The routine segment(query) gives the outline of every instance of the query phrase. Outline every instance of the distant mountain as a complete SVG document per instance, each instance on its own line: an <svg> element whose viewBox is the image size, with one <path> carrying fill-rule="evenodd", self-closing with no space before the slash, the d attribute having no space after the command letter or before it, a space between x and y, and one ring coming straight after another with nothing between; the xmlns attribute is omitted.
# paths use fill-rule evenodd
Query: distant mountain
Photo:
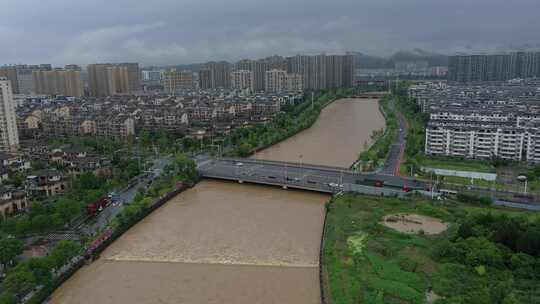
<svg viewBox="0 0 540 304"><path fill-rule="evenodd" d="M403 61L407 62L418 61L427 61L430 66L448 66L448 56L446 55L430 52L419 49L415 49L411 51L400 51L394 54L391 58L392 61L397 62Z"/></svg>
<svg viewBox="0 0 540 304"><path fill-rule="evenodd" d="M356 59L357 67L362 68L371 69L394 68L396 62L404 62L427 61L430 66L447 66L448 62L448 58L447 55L426 51L419 49L415 49L410 51L399 51L390 57L388 58L368 55L362 53L358 53Z"/></svg>
<svg viewBox="0 0 540 304"><path fill-rule="evenodd" d="M392 68L394 67L394 63L390 61L390 60L386 58L368 55L360 53L358 53L356 59L356 64L358 68L372 69L385 68Z"/></svg>

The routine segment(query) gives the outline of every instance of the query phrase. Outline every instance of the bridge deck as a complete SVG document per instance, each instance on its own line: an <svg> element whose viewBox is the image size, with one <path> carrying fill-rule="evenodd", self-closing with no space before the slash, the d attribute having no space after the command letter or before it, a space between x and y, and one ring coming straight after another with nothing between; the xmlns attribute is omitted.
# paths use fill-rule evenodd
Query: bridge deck
<svg viewBox="0 0 540 304"><path fill-rule="evenodd" d="M342 190L344 184L348 184L363 183L367 181L383 181L386 186L397 188L408 187L412 189L424 189L425 185L420 182L393 176L372 174L360 174L345 168L307 164L247 159L235 159L229 158L227 159L211 160L199 165L199 171L202 177L279 186L307 190L329 193L338 192Z"/></svg>

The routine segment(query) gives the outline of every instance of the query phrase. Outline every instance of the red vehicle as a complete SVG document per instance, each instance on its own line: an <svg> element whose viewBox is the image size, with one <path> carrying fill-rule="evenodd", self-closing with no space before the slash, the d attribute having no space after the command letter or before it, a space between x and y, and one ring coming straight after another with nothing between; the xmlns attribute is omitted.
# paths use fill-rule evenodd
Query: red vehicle
<svg viewBox="0 0 540 304"><path fill-rule="evenodd" d="M94 215L100 212L109 205L110 201L108 197L104 197L100 199L87 205L87 214L92 215Z"/></svg>
<svg viewBox="0 0 540 304"><path fill-rule="evenodd" d="M374 183L374 186L377 187L384 187L384 181L378 180L377 179Z"/></svg>
<svg viewBox="0 0 540 304"><path fill-rule="evenodd" d="M402 191L407 193L411 191L411 188L407 187L408 186L403 186Z"/></svg>

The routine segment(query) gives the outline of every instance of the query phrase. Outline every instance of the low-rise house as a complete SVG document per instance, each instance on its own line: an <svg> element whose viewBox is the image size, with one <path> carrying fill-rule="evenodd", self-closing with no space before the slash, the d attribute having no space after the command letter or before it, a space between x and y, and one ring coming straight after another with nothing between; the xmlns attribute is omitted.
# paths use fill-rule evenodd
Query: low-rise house
<svg viewBox="0 0 540 304"><path fill-rule="evenodd" d="M68 182L64 174L58 170L44 169L38 171L31 175L27 176L26 183L26 187L27 191L30 195L37 196L52 196L57 194L62 193L67 190L68 186Z"/></svg>
<svg viewBox="0 0 540 304"><path fill-rule="evenodd" d="M68 174L72 175L77 176L84 173L92 173L97 176L110 176L111 172L111 166L110 161L106 159L93 156L84 157L72 158L64 162L67 166Z"/></svg>
<svg viewBox="0 0 540 304"><path fill-rule="evenodd" d="M1 185L0 186L0 216L4 217L24 211L28 208L28 204L25 192L21 190L15 189Z"/></svg>
<svg viewBox="0 0 540 304"><path fill-rule="evenodd" d="M4 167L0 167L0 182L2 183L7 180L9 179L9 174L10 172L8 168Z"/></svg>

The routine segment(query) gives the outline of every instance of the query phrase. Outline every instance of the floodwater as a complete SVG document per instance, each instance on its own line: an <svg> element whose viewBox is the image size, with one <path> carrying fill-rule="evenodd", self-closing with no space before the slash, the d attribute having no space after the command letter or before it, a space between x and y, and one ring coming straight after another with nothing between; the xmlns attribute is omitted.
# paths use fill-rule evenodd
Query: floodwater
<svg viewBox="0 0 540 304"><path fill-rule="evenodd" d="M324 109L318 119L312 127L269 148L257 153L253 157L260 159L296 162L343 167L349 167L357 159L358 155L363 149L365 144L371 144L370 137L373 131L385 128L384 118L378 109L378 103L372 99L343 99L332 103Z"/></svg>
<svg viewBox="0 0 540 304"><path fill-rule="evenodd" d="M324 213L324 203L329 199L327 195L262 186L215 181L205 181L179 195L132 228L104 252L99 260L80 270L53 294L52 303L190 303L320 303L318 271L319 251ZM258 153L257 157L268 159L298 161L301 154L303 162L339 166L348 166L353 163L372 131L384 127L384 121L374 100L341 100L327 107L313 127L275 146Z"/></svg>

